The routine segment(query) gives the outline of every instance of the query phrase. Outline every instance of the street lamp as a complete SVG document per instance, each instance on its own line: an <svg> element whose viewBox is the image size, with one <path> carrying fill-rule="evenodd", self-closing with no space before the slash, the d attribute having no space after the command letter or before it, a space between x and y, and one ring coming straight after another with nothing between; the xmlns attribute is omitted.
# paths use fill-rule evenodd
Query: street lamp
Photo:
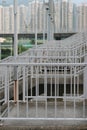
<svg viewBox="0 0 87 130"><path fill-rule="evenodd" d="M45 42L45 36L46 30L45 19L46 21L45 16L46 12L45 7L45 0L43 0L43 45Z"/></svg>
<svg viewBox="0 0 87 130"><path fill-rule="evenodd" d="M2 26L3 36L4 38L4 21L5 23L4 18L4 8L3 9L3 19L2 17L3 21ZM2 0L2 7L3 5L3 8L6 3L6 0ZM1 54L2 56L1 51L1 42L0 45L0 61L1 59Z"/></svg>
<svg viewBox="0 0 87 130"><path fill-rule="evenodd" d="M0 61L1 59L1 41L0 43Z"/></svg>
<svg viewBox="0 0 87 130"><path fill-rule="evenodd" d="M18 40L17 27L17 0L14 0L14 57L16 58L18 54Z"/></svg>
<svg viewBox="0 0 87 130"><path fill-rule="evenodd" d="M37 49L37 0L35 0L35 45Z"/></svg>
<svg viewBox="0 0 87 130"><path fill-rule="evenodd" d="M35 1L35 13L34 11L35 15L35 45L37 49L37 0L29 0L29 2Z"/></svg>
<svg viewBox="0 0 87 130"><path fill-rule="evenodd" d="M53 36L54 26L53 27L54 23L54 4L53 6L54 3L53 2L49 0L46 6L47 14L47 40L50 41L48 40L53 40ZM50 3L51 2L53 3Z"/></svg>

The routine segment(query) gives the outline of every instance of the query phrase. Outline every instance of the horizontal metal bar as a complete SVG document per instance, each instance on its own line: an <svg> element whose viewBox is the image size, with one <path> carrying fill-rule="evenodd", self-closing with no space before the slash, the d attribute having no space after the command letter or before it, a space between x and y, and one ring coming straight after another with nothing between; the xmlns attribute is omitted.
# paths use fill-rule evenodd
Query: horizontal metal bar
<svg viewBox="0 0 87 130"><path fill-rule="evenodd" d="M48 121L52 120L56 121L57 120L61 121L62 120L67 121L65 120L69 121L67 120L74 121L87 121L87 118L35 118L37 117L33 118L26 118L28 117L24 118L19 117L21 118L14 118L6 117L8 118L4 117L6 118L2 117L4 118L0 118L0 120L27 120L25 121L30 120L48 120Z"/></svg>
<svg viewBox="0 0 87 130"><path fill-rule="evenodd" d="M78 96L70 96L72 95L68 96L67 97L67 93L66 96L55 96L57 97L53 96L25 96L25 98L28 98L37 99L35 98L40 99L48 99L46 98L53 99L58 98L59 99L63 98L74 99L86 99L82 96L84 95Z"/></svg>
<svg viewBox="0 0 87 130"><path fill-rule="evenodd" d="M36 59L41 58L56 59L61 59L62 58L63 59L67 57L65 56L52 56L54 55L50 56L45 56L41 55L43 56L21 56L17 57L20 59L27 58L27 59L34 58L38 58ZM68 58L74 58L72 59L77 58L81 58L78 56L68 56Z"/></svg>
<svg viewBox="0 0 87 130"><path fill-rule="evenodd" d="M14 81L12 81L8 84L10 85L14 84Z"/></svg>
<svg viewBox="0 0 87 130"><path fill-rule="evenodd" d="M31 63L25 63L21 62L15 63L10 62L8 63L0 63L1 68L3 66L8 66L6 67L13 66L28 66L26 65L31 66L87 66L87 63L33 63L35 62Z"/></svg>
<svg viewBox="0 0 87 130"><path fill-rule="evenodd" d="M4 87L2 84L1 86L3 86L3 87L0 87L0 90L4 89Z"/></svg>
<svg viewBox="0 0 87 130"><path fill-rule="evenodd" d="M2 99L1 98L0 103L5 101L5 99Z"/></svg>

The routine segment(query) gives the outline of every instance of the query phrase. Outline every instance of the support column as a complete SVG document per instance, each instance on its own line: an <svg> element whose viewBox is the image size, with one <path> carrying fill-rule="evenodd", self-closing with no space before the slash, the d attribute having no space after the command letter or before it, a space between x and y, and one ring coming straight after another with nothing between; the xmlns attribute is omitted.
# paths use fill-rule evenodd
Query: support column
<svg viewBox="0 0 87 130"><path fill-rule="evenodd" d="M84 70L83 83L83 93L86 100L87 98L87 68L86 66ZM85 56L84 61L86 64L87 60L87 56Z"/></svg>

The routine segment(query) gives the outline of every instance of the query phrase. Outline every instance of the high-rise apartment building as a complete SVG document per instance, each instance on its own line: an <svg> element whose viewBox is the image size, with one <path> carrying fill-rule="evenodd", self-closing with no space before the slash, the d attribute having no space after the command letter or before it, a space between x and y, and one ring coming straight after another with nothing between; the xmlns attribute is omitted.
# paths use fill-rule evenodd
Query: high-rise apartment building
<svg viewBox="0 0 87 130"><path fill-rule="evenodd" d="M69 0L67 4L67 29L68 31L72 31L74 29L73 26L73 20L74 16L73 7L74 7L72 2L73 1Z"/></svg>
<svg viewBox="0 0 87 130"><path fill-rule="evenodd" d="M77 5L75 4L73 4L73 31L76 32L78 31L78 14Z"/></svg>
<svg viewBox="0 0 87 130"><path fill-rule="evenodd" d="M31 16L30 23L30 28L31 32L35 32L35 28L36 22L35 24L36 18L35 20L36 16L35 17L36 10L35 12L36 9L35 2L31 2L30 7L30 18Z"/></svg>
<svg viewBox="0 0 87 130"><path fill-rule="evenodd" d="M3 33L8 33L9 31L9 8L7 7L0 6L0 32Z"/></svg>
<svg viewBox="0 0 87 130"><path fill-rule="evenodd" d="M9 8L9 32L12 33L14 32L14 12L13 5L10 5Z"/></svg>
<svg viewBox="0 0 87 130"><path fill-rule="evenodd" d="M60 32L72 32L85 30L87 27L87 4L82 4L77 7L78 6L71 1L73 0L55 0L54 6L53 3L51 6L53 6L56 8L53 10L51 10L53 14L55 21L54 19L55 27L54 25L56 34L57 33ZM49 16L46 15L49 15L49 10L47 11L46 9L44 12L44 7L43 2L38 0L35 0L28 3L30 4L27 5L18 5L18 11L17 18L18 16L17 26L18 32L23 33L35 33L36 27L38 32L41 33L43 32L44 26L45 24L45 30L47 33L49 27L48 27L50 23L48 19ZM10 6L2 5L4 6L0 6L0 33L13 33L14 31L14 9L13 5L8 5ZM52 0L50 3L51 4ZM45 18L45 22L44 20ZM52 26L51 24L50 26Z"/></svg>
<svg viewBox="0 0 87 130"><path fill-rule="evenodd" d="M58 32L60 32L61 28L61 2L58 0L59 1L55 2L55 30L56 34Z"/></svg>
<svg viewBox="0 0 87 130"><path fill-rule="evenodd" d="M74 31L74 26L77 26L75 25L76 23L75 21L74 23L74 18L75 16L73 15L77 15L73 12L75 12L75 7L71 0L57 0L55 3L55 31L58 32L62 32L60 31L65 32Z"/></svg>
<svg viewBox="0 0 87 130"><path fill-rule="evenodd" d="M62 32L67 31L67 11L68 13L67 8L67 0L62 0L61 7L61 30L64 31Z"/></svg>
<svg viewBox="0 0 87 130"><path fill-rule="evenodd" d="M4 7L0 6L0 33L3 33L3 21L4 23L3 18L4 18L3 15L3 8Z"/></svg>
<svg viewBox="0 0 87 130"><path fill-rule="evenodd" d="M29 2L28 9L27 21L29 28L29 32L35 33L36 28L37 26L37 31L39 32L43 32L43 23L44 17L43 19L44 15L43 4L43 2L38 0L37 1L33 0L35 1Z"/></svg>
<svg viewBox="0 0 87 130"><path fill-rule="evenodd" d="M10 12L9 11L9 7L5 6L4 8L3 6L4 11L4 15L3 13L4 19L4 26L3 24L4 27L4 31L3 29L4 33L9 33L9 16Z"/></svg>
<svg viewBox="0 0 87 130"><path fill-rule="evenodd" d="M43 3L38 1L34 1L30 3L29 6L29 11L30 15L29 13L30 21L29 19L30 23L29 21L30 24L30 28L31 32L35 32L36 26L37 24L37 30L38 32L42 32L43 28L42 30L43 26Z"/></svg>
<svg viewBox="0 0 87 130"><path fill-rule="evenodd" d="M27 31L26 28L27 30L26 26L27 12L27 6L21 5L18 7L18 17L19 31L21 33L25 33Z"/></svg>
<svg viewBox="0 0 87 130"><path fill-rule="evenodd" d="M37 13L37 20L38 24L37 28L39 32L43 32L43 19L44 15L43 8L43 3L40 2L38 6Z"/></svg>
<svg viewBox="0 0 87 130"><path fill-rule="evenodd" d="M78 6L78 27L79 31L86 30L87 28L87 4L84 3Z"/></svg>

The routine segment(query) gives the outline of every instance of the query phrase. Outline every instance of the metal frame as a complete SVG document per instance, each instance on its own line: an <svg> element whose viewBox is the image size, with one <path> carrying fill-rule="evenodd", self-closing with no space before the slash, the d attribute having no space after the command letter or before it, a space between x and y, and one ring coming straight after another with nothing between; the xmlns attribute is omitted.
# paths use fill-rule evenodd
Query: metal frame
<svg viewBox="0 0 87 130"><path fill-rule="evenodd" d="M68 119L83 120L87 120L85 113L86 111L84 91L80 96L78 92L76 92L76 71L80 65L84 68L83 69L85 68L87 64L85 63L79 63L73 64L67 63L61 64L63 63L44 63L38 64L30 63L32 64L24 63L25 64L19 63L15 63L17 64L11 63L7 64L3 63L0 64L8 67L5 67L5 75L3 76L7 77L6 73L8 73L8 78L5 78L5 93L7 93L5 96L5 102L7 102L7 112L4 113L6 117L2 117L3 113L2 112L1 119L31 119L29 120L34 119L32 120L39 119L37 120L41 119L52 120L52 119L57 120L61 120L65 119L70 120ZM10 91L12 86L13 89L14 85L14 81L12 81L14 75L12 71L14 70L14 66L18 65L17 73L17 90L16 94L17 102L15 107L13 108L11 107L15 105L15 101L10 99L11 98ZM71 76L71 70L69 75L68 73L67 75L67 67L70 67L72 70L72 76L74 79L74 92L69 95L67 95L66 90L67 86L66 85L66 79ZM59 83L62 77L64 80L64 95L60 96L58 92L56 91L58 88L56 87L58 87L56 83L58 83L57 80L60 76ZM63 99L63 106L61 107L64 107L64 114L62 118L57 116L58 108L60 112L59 105L57 104L61 102L56 100L61 100L59 99ZM69 101L73 104L74 116L72 112L71 114L72 118L68 117L67 114L67 102ZM54 86L49 86L52 87L50 90L51 90L50 96L48 93L49 93L47 87L48 79L50 79L51 85L53 81L55 85L55 91L53 95L53 87ZM39 90L38 86L41 81L41 79L43 79L44 89L44 95L39 95ZM53 117L50 117L49 114L49 109L50 102L47 100L54 100L51 103L55 104L54 106L51 104L54 108ZM79 107L83 109L79 118L76 114L77 108L76 110L76 105L78 105L78 102L83 105ZM44 111L42 108L44 115L42 115L42 117L43 118L39 117L41 113L38 113L40 109L39 108L39 107L43 108L42 107L38 105L43 105L41 104L45 104L42 106L46 109ZM59 69L60 67L64 67L64 69L63 74L59 73ZM21 101L18 97L21 91L23 94L23 98ZM32 105L34 105L34 108L35 112L33 118L32 115ZM24 112L25 114L21 116L21 108L26 110ZM36 84L35 93L32 93L33 88ZM22 102L22 105L26 108L22 108L21 104ZM32 88L29 93L29 88ZM21 89L19 89L20 85L21 84ZM43 71L41 73L41 67ZM23 90L21 90L22 88L22 86L23 85ZM31 69L32 67L33 71L31 71ZM28 116L29 112L31 112L30 115L29 114ZM23 83L22 85L21 82L23 81ZM15 108L15 113L14 111ZM48 71L49 69L49 73Z"/></svg>
<svg viewBox="0 0 87 130"><path fill-rule="evenodd" d="M0 96L1 94L0 101L0 109L1 107L0 115L0 119L4 119L2 120L9 119L7 120L15 119L20 120L18 119L39 120L87 120L87 86L86 88L87 82L86 78L87 76L87 32L82 32L74 35L64 40L58 41L51 39L52 34L51 36L49 33L50 39L50 41L46 41L44 44L37 46L37 42L34 47L23 53L18 56L17 55L17 30L15 30L15 35L14 33L15 41L15 50L14 48L15 53L14 57L9 57L8 59L0 61ZM36 43L37 41L37 26L36 28ZM17 17L17 11L13 14ZM52 28L49 30L51 34ZM16 24L16 19L15 21L15 26ZM68 92L67 91L67 87L68 89L69 87ZM4 105L5 109L3 107ZM20 97L21 94L21 99Z"/></svg>

